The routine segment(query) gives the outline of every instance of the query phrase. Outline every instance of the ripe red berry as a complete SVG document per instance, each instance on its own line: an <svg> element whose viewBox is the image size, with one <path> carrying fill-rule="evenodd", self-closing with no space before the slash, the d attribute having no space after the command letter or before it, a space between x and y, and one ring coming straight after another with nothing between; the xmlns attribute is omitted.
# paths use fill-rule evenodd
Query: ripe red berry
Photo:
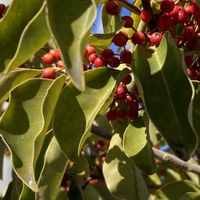
<svg viewBox="0 0 200 200"><path fill-rule="evenodd" d="M147 22L151 21L152 17L152 12L149 10L142 10L140 16L141 20L145 22L145 23L149 23Z"/></svg>
<svg viewBox="0 0 200 200"><path fill-rule="evenodd" d="M114 56L114 52L110 49L105 49L102 53L101 55L107 60L108 58L109 60L109 58Z"/></svg>
<svg viewBox="0 0 200 200"><path fill-rule="evenodd" d="M120 31L119 33L115 34L115 35L112 40L112 42L117 46L121 46L119 47L124 46L125 46L128 40L128 37L126 33Z"/></svg>
<svg viewBox="0 0 200 200"><path fill-rule="evenodd" d="M83 63L83 70L86 71L88 70L87 64L85 63Z"/></svg>
<svg viewBox="0 0 200 200"><path fill-rule="evenodd" d="M123 16L122 18L124 21L124 25L122 25L126 28L130 28L133 27L133 22L134 24L133 18L129 16Z"/></svg>
<svg viewBox="0 0 200 200"><path fill-rule="evenodd" d="M186 12L186 13L190 15L193 14L193 15L197 13L198 9L197 5L194 3L190 4L192 5L188 5L184 7L184 9Z"/></svg>
<svg viewBox="0 0 200 200"><path fill-rule="evenodd" d="M126 85L130 83L131 83L132 79L131 75L127 75L122 81L122 83Z"/></svg>
<svg viewBox="0 0 200 200"><path fill-rule="evenodd" d="M6 8L6 6L4 4L0 3L0 17L2 15Z"/></svg>
<svg viewBox="0 0 200 200"><path fill-rule="evenodd" d="M112 121L116 119L117 115L116 114L116 110L110 110L108 111L106 116L109 121Z"/></svg>
<svg viewBox="0 0 200 200"><path fill-rule="evenodd" d="M59 59L56 63L56 66L59 68L64 68L64 63L60 60Z"/></svg>
<svg viewBox="0 0 200 200"><path fill-rule="evenodd" d="M94 47L95 46L93 46L89 44L88 44L85 49L84 57L87 58L88 58L89 55L93 53L96 53L96 51Z"/></svg>
<svg viewBox="0 0 200 200"><path fill-rule="evenodd" d="M154 45L159 45L162 38L163 34L159 32L154 32L154 33L150 35L150 42Z"/></svg>
<svg viewBox="0 0 200 200"><path fill-rule="evenodd" d="M119 109L116 114L116 117L123 120L124 119L125 119L127 115L127 111L124 109Z"/></svg>
<svg viewBox="0 0 200 200"><path fill-rule="evenodd" d="M158 27L164 30L168 29L171 25L172 23L170 15L166 13L165 13L161 15L160 15L157 21L157 23Z"/></svg>
<svg viewBox="0 0 200 200"><path fill-rule="evenodd" d="M186 43L186 47L190 50L196 49L198 45L198 40L196 36L195 38L194 38Z"/></svg>
<svg viewBox="0 0 200 200"><path fill-rule="evenodd" d="M138 115L138 111L135 111L130 109L130 110L127 111L127 115L129 119L133 120L137 119Z"/></svg>
<svg viewBox="0 0 200 200"><path fill-rule="evenodd" d="M56 77L56 73L55 69L51 68L53 67L47 67L49 68L45 68L43 71L42 76L45 78L51 79L55 79Z"/></svg>
<svg viewBox="0 0 200 200"><path fill-rule="evenodd" d="M133 34L131 39L134 45L135 44L136 45L137 44L144 45L146 42L146 35L142 32L137 32Z"/></svg>
<svg viewBox="0 0 200 200"><path fill-rule="evenodd" d="M50 49L49 53L57 60L60 60L61 59L60 50L58 49Z"/></svg>
<svg viewBox="0 0 200 200"><path fill-rule="evenodd" d="M125 98L126 95L128 91L127 90L122 84L120 84L117 89L116 92L117 98Z"/></svg>
<svg viewBox="0 0 200 200"><path fill-rule="evenodd" d="M124 102L127 103L129 103L133 101L133 100L132 96L128 94L125 98Z"/></svg>
<svg viewBox="0 0 200 200"><path fill-rule="evenodd" d="M125 49L120 52L120 56L121 62L125 63L130 64L132 60L132 54L129 50Z"/></svg>
<svg viewBox="0 0 200 200"><path fill-rule="evenodd" d="M94 64L96 68L104 66L106 66L106 61L104 57L103 56L99 56L94 60L93 64Z"/></svg>
<svg viewBox="0 0 200 200"><path fill-rule="evenodd" d="M96 53L93 53L88 56L88 61L92 63L94 62L94 61L97 57Z"/></svg>
<svg viewBox="0 0 200 200"><path fill-rule="evenodd" d="M120 7L118 3L113 0L108 1L105 5L105 10L106 10L108 14L113 15L118 15L120 11Z"/></svg>
<svg viewBox="0 0 200 200"><path fill-rule="evenodd" d="M193 57L191 56L186 56L184 59L187 67L190 67L192 65L193 61Z"/></svg>
<svg viewBox="0 0 200 200"><path fill-rule="evenodd" d="M183 31L183 35L184 39L188 41L194 39L197 35L195 31L195 28L192 26L188 26L186 27L185 27Z"/></svg>
<svg viewBox="0 0 200 200"><path fill-rule="evenodd" d="M42 61L44 64L48 64L48 65L53 63L54 59L54 57L49 53L46 54L42 56Z"/></svg>
<svg viewBox="0 0 200 200"><path fill-rule="evenodd" d="M110 66L110 67L115 68L119 66L120 64L120 59L116 57L112 56L114 57L109 58L107 61Z"/></svg>
<svg viewBox="0 0 200 200"><path fill-rule="evenodd" d="M188 15L184 9L180 9L182 10L179 10L177 18L179 23L183 23L187 22L188 18Z"/></svg>
<svg viewBox="0 0 200 200"><path fill-rule="evenodd" d="M172 11L173 10L175 5L173 0L163 0L161 3L160 7L162 12L164 13L168 13Z"/></svg>

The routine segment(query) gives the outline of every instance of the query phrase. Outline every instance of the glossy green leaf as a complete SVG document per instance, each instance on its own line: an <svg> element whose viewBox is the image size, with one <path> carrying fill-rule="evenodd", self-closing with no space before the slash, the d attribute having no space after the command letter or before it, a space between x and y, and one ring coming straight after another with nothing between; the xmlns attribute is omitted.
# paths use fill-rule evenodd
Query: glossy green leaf
<svg viewBox="0 0 200 200"><path fill-rule="evenodd" d="M46 23L45 8L46 10L46 3L44 3L40 10L38 12L33 18L27 25L23 31L21 35L19 43L15 54L13 58L7 67L6 71L7 73L17 67L21 65L29 59L35 53L41 48L50 40L51 36Z"/></svg>
<svg viewBox="0 0 200 200"><path fill-rule="evenodd" d="M2 134L5 141L9 146L12 152L13 166L18 176L22 179L24 183L34 191L38 189L35 181L34 168L42 146L44 139L46 133L50 124L53 112L64 83L65 81L65 76L61 76L54 81L46 79L32 79L25 82L15 88L11 91L9 107L3 115L0 122L0 131Z"/></svg>
<svg viewBox="0 0 200 200"><path fill-rule="evenodd" d="M37 194L40 198L42 200L55 200L58 192L59 192L59 188L65 172L67 164L67 159L61 150L55 138L56 137L53 137L51 143L50 143L45 155L45 159L44 164L38 183L39 191Z"/></svg>
<svg viewBox="0 0 200 200"><path fill-rule="evenodd" d="M94 46L99 48L99 49L103 50L107 48L111 45L113 36L115 35L115 31L114 33L102 34L94 34L90 35L89 40L89 44L95 45Z"/></svg>
<svg viewBox="0 0 200 200"><path fill-rule="evenodd" d="M179 200L199 200L200 198L200 191L198 192L188 192L182 196L181 197Z"/></svg>
<svg viewBox="0 0 200 200"><path fill-rule="evenodd" d="M77 160L77 156L78 156L86 139L87 139L91 126L95 118L107 100L113 93L116 86L116 80L120 71L108 68L99 68L97 69L88 71L85 73L86 85L85 91L81 93L71 83L64 88L57 105L53 121L53 127L55 135L61 147L64 152L72 161Z"/></svg>
<svg viewBox="0 0 200 200"><path fill-rule="evenodd" d="M200 82L198 81L193 81L193 83L195 90L195 95L193 101L193 125L196 132L198 136L200 142Z"/></svg>
<svg viewBox="0 0 200 200"><path fill-rule="evenodd" d="M68 72L71 77L73 84L82 92L85 88L84 78L83 74L82 59L83 50L81 47L82 40L83 40L85 35L94 22L96 15L96 8L94 0L83 0L85 1L76 0L70 1L62 0L58 2L57 0L47 0L48 16L49 25L55 40L56 40L58 46L61 51L63 61Z"/></svg>
<svg viewBox="0 0 200 200"><path fill-rule="evenodd" d="M25 81L29 79L35 77L33 76L37 76L43 72L41 70L31 69L18 69L11 72L6 75L2 76L0 79L0 103L1 103L7 99L8 99L9 93L9 91L19 84L20 84Z"/></svg>
<svg viewBox="0 0 200 200"><path fill-rule="evenodd" d="M157 191L155 200L177 200L182 197L182 195L188 192L200 192L200 188L199 185L194 184L192 181L184 180L186 181L180 181L168 184L164 186L164 187Z"/></svg>
<svg viewBox="0 0 200 200"><path fill-rule="evenodd" d="M159 46L148 50L142 46L137 46L134 56L135 63L133 69L136 75L138 83L146 110L150 118L159 131L165 138L172 149L177 155L179 157L185 160L188 160L195 150L197 146L197 137L189 121L188 116L192 114L191 105L191 100L194 93L192 85L185 71L185 66L182 53L175 45L172 40L168 31L164 36Z"/></svg>
<svg viewBox="0 0 200 200"><path fill-rule="evenodd" d="M107 186L110 191L117 199L140 200L148 199L148 192L145 183L141 174L139 170L135 165L133 161L124 154L122 147L122 141L121 137L119 133L115 133L111 139L109 149L107 153L105 162L103 164L103 172L105 180Z"/></svg>
<svg viewBox="0 0 200 200"><path fill-rule="evenodd" d="M13 57L17 49L18 44L22 33L26 26L29 22L36 14L38 12L42 5L44 0L32 0L26 1L22 0L18 0L16 1L12 1L12 3L6 14L3 19L3 20L0 21L1 32L0 30L0 49L1 53L0 60L0 72L2 72L6 67Z"/></svg>
<svg viewBox="0 0 200 200"><path fill-rule="evenodd" d="M144 148L147 143L147 134L145 133L146 127L145 129L144 124L142 119L141 117L139 118L131 123L132 124L129 124L124 133L123 138L123 147L125 154L129 157L135 156L136 155Z"/></svg>
<svg viewBox="0 0 200 200"><path fill-rule="evenodd" d="M26 199L31 200L35 200L35 193L28 187L24 184L23 187L22 191L20 195L19 200L28 200Z"/></svg>

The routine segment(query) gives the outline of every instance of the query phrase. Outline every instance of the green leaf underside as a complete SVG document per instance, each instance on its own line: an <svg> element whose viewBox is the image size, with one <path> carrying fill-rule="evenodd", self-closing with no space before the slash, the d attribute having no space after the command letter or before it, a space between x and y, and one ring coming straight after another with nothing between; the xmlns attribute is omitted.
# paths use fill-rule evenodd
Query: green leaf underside
<svg viewBox="0 0 200 200"><path fill-rule="evenodd" d="M184 180L186 181L180 181L168 184L164 186L164 187L157 191L155 200L179 200L185 193L192 192L200 192L200 188L199 185L194 184L192 181Z"/></svg>
<svg viewBox="0 0 200 200"><path fill-rule="evenodd" d="M41 70L29 69L18 69L11 72L6 75L2 76L0 79L0 103L1 103L7 99L8 99L9 93L9 91L19 84L42 73L42 71Z"/></svg>
<svg viewBox="0 0 200 200"><path fill-rule="evenodd" d="M115 133L112 138L110 142L110 146L106 156L106 160L103 164L103 172L106 184L111 193L118 199L140 200L148 199L148 194L147 189L141 174L139 170L135 165L132 159L128 158L124 153L122 147L122 141L121 137L119 133Z"/></svg>
<svg viewBox="0 0 200 200"><path fill-rule="evenodd" d="M0 123L0 131L5 141L9 146L12 152L12 157L14 169L18 175L28 187L34 191L38 189L36 185L34 171L35 164L42 146L45 135L48 129L57 99L60 93L63 86L65 80L65 76L63 76L58 78L54 81L46 79L31 79L18 86L11 91L9 107L2 117Z"/></svg>
<svg viewBox="0 0 200 200"><path fill-rule="evenodd" d="M147 143L147 134L145 133L145 129L142 118L138 118L138 119L130 124L129 124L124 133L123 138L123 147L125 154L129 157L135 156L136 155L144 148Z"/></svg>
<svg viewBox="0 0 200 200"><path fill-rule="evenodd" d="M45 13L46 3L44 3L40 10L28 24L22 33L15 55L9 64L6 69L6 73L21 65L25 62L35 53L41 48L49 41L51 36L46 23Z"/></svg>
<svg viewBox="0 0 200 200"><path fill-rule="evenodd" d="M88 136L90 128L96 116L106 101L110 96L113 92L116 85L116 81L119 71L114 69L106 68L100 68L92 70L85 72L86 86L85 91L81 93L74 87L71 83L64 88L59 99L55 113L53 121L53 127L55 135L62 149L68 157L72 160L77 160L77 156L78 156L85 141Z"/></svg>
<svg viewBox="0 0 200 200"><path fill-rule="evenodd" d="M168 33L163 36L161 43L158 47L151 50L147 50L140 46L137 47L134 56L135 61L133 69L136 75L146 109L153 123L165 138L172 149L179 157L187 161L197 147L197 137L188 120L188 114L191 114L191 109L189 109L193 92L194 92L190 81L186 75L184 65L183 56L179 49L174 46Z"/></svg>
<svg viewBox="0 0 200 200"><path fill-rule="evenodd" d="M43 0L31 0L27 1L21 0L17 0L19 1L13 1L11 5L3 19L3 20L0 21L1 32L0 30L0 49L1 53L0 60L0 72L2 72L13 57L15 53L22 33L26 26L29 22L36 14L41 7L43 3Z"/></svg>
<svg viewBox="0 0 200 200"><path fill-rule="evenodd" d="M39 196L41 200L47 200L45 199L51 200L55 200L58 192L59 192L60 185L64 175L67 164L67 159L61 150L55 138L56 137L53 137L51 143L50 143L45 155L45 161L38 184L39 189L38 196Z"/></svg>
<svg viewBox="0 0 200 200"><path fill-rule="evenodd" d="M88 0L81 1L79 0L68 1L64 0L59 1L59 5L57 0L47 0L48 16L49 26L52 32L54 38L61 51L62 59L74 85L81 91L83 91L85 87L84 82L83 69L82 65L81 44L84 37L87 32L92 25L95 19L96 13L96 7L94 1Z"/></svg>

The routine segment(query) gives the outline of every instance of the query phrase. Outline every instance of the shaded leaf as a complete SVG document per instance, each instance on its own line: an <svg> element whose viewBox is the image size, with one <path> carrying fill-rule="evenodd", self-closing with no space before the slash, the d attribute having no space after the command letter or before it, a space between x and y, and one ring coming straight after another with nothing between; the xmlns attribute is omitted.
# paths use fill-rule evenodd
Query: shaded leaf
<svg viewBox="0 0 200 200"><path fill-rule="evenodd" d="M59 146L55 138L56 137L53 137L51 143L50 143L45 155L45 159L44 164L38 183L39 191L37 194L41 200L55 200L58 192L59 192L60 185L64 175L67 164L67 159L64 155Z"/></svg>
<svg viewBox="0 0 200 200"><path fill-rule="evenodd" d="M56 40L58 46L61 51L63 61L68 72L72 79L73 84L80 90L83 91L85 88L84 78L83 74L82 59L81 44L84 37L87 32L92 25L95 19L96 15L96 8L94 0L86 0L82 1L78 0L71 1L61 0L58 5L57 0L47 0L48 15L49 25L55 40Z"/></svg>
<svg viewBox="0 0 200 200"><path fill-rule="evenodd" d="M12 152L13 166L18 176L22 179L24 183L34 191L38 189L35 181L34 168L42 146L46 132L47 132L58 96L59 96L63 86L65 80L65 76L61 76L54 81L46 79L33 79L29 80L18 86L11 91L9 107L3 115L0 122L0 130L3 136L3 138L8 145Z"/></svg>
<svg viewBox="0 0 200 200"><path fill-rule="evenodd" d="M28 200L26 199L31 200L35 200L35 193L28 187L24 184L23 187L22 191L20 195L19 200Z"/></svg>
<svg viewBox="0 0 200 200"><path fill-rule="evenodd" d="M41 70L29 69L18 69L11 72L6 75L2 76L0 79L0 103L4 101L8 98L9 94L9 91L15 87L17 85L29 79L42 73L42 71Z"/></svg>
<svg viewBox="0 0 200 200"><path fill-rule="evenodd" d="M146 109L150 118L158 130L165 138L172 149L177 155L179 157L185 160L188 160L195 150L197 146L197 137L188 119L188 115L192 115L192 111L190 105L192 97L194 92L190 81L186 74L183 55L179 49L174 44L171 40L169 32L166 32L159 46L148 50L143 47L139 46L136 49L134 56L135 63L133 69L136 75L138 83Z"/></svg>
<svg viewBox="0 0 200 200"><path fill-rule="evenodd" d="M200 191L198 192L188 192L182 196L181 197L179 200L199 200L200 198Z"/></svg>
<svg viewBox="0 0 200 200"><path fill-rule="evenodd" d="M45 13L46 4L45 2L39 11L27 25L23 31L21 36L20 39L15 55L7 67L6 71L7 73L17 67L21 65L25 62L35 53L41 48L49 41L51 36L48 29L46 22Z"/></svg>
<svg viewBox="0 0 200 200"><path fill-rule="evenodd" d="M119 71L114 69L106 68L99 68L97 69L88 71L85 73L86 83L86 87L84 92L78 91L71 83L64 88L59 99L55 113L53 121L53 127L55 135L62 149L67 156L73 161L77 160L77 157L79 154L85 141L89 135L91 126L95 118L109 97L113 94L116 87L116 81Z"/></svg>
<svg viewBox="0 0 200 200"><path fill-rule="evenodd" d="M141 174L139 170L135 165L132 159L128 158L124 153L122 147L122 140L120 135L117 131L111 139L109 149L107 153L105 162L103 164L103 172L106 184L111 193L116 197L120 199L138 200L142 199L140 200L148 199L148 192L145 183Z"/></svg>
<svg viewBox="0 0 200 200"><path fill-rule="evenodd" d="M184 180L186 181L180 181L168 184L164 186L164 187L157 191L156 195L155 200L177 200L182 197L183 194L189 192L200 192L200 188L199 185L194 184L192 181Z"/></svg>
<svg viewBox="0 0 200 200"><path fill-rule="evenodd" d="M56 200L68 200L67 192L62 188L61 187L57 195Z"/></svg>
<svg viewBox="0 0 200 200"><path fill-rule="evenodd" d="M17 0L19 1L13 1L4 17L0 22L1 31L0 32L0 49L1 53L0 60L0 72L2 72L8 64L13 57L17 49L18 44L22 33L26 26L29 22L36 14L38 12L42 5L44 0L31 0L27 1L21 0Z"/></svg>

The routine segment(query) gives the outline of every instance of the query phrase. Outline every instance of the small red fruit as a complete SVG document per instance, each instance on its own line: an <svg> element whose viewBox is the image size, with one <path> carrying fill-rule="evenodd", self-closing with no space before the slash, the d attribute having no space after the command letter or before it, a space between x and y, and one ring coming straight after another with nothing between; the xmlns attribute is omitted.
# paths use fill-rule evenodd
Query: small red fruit
<svg viewBox="0 0 200 200"><path fill-rule="evenodd" d="M96 53L93 53L88 56L88 61L92 63L94 62L94 61L97 57Z"/></svg>
<svg viewBox="0 0 200 200"><path fill-rule="evenodd" d="M93 63L94 64L96 68L104 66L106 66L106 61L104 57L102 56L100 56L96 58Z"/></svg>
<svg viewBox="0 0 200 200"><path fill-rule="evenodd" d="M96 53L96 51L94 47L95 46L93 46L89 44L88 44L85 49L84 57L87 58L88 58L89 55L93 53Z"/></svg>
<svg viewBox="0 0 200 200"><path fill-rule="evenodd" d="M119 109L116 114L117 116L116 117L123 120L124 119L125 119L127 115L127 111L123 109Z"/></svg>
<svg viewBox="0 0 200 200"><path fill-rule="evenodd" d="M187 22L188 18L188 15L184 9L180 9L182 10L179 10L177 18L179 23L183 23Z"/></svg>
<svg viewBox="0 0 200 200"><path fill-rule="evenodd" d="M111 0L107 2L105 6L105 10L106 10L108 14L112 15L116 15L115 16L119 14L120 10L120 7L118 3L113 0Z"/></svg>
<svg viewBox="0 0 200 200"><path fill-rule="evenodd" d="M120 56L121 62L125 63L130 64L132 60L132 54L129 50L125 49L120 52Z"/></svg>
<svg viewBox="0 0 200 200"><path fill-rule="evenodd" d="M112 42L117 46L121 46L119 47L125 46L128 40L128 37L126 33L120 31L119 33L115 34L115 37L114 35Z"/></svg>
<svg viewBox="0 0 200 200"><path fill-rule="evenodd" d="M49 53L46 54L42 56L42 61L44 64L48 64L48 65L53 63L54 59L54 57Z"/></svg>
<svg viewBox="0 0 200 200"><path fill-rule="evenodd" d="M120 59L116 57L112 56L114 57L109 58L107 61L110 66L110 67L115 68L119 66L120 64Z"/></svg>
<svg viewBox="0 0 200 200"><path fill-rule="evenodd" d="M116 94L117 98L125 98L128 91L127 90L122 84L120 84L117 89Z"/></svg>
<svg viewBox="0 0 200 200"><path fill-rule="evenodd" d="M137 119L138 115L138 111L130 110L128 110L127 113L128 118L132 120L133 120Z"/></svg>
<svg viewBox="0 0 200 200"><path fill-rule="evenodd" d="M0 3L0 17L2 15L6 8L6 6L5 5Z"/></svg>
<svg viewBox="0 0 200 200"><path fill-rule="evenodd" d="M122 83L126 85L130 83L131 83L132 79L131 75L127 75L122 81Z"/></svg>
<svg viewBox="0 0 200 200"><path fill-rule="evenodd" d="M173 10L175 5L173 0L163 0L161 3L160 7L162 12L164 13L168 13L172 11Z"/></svg>
<svg viewBox="0 0 200 200"><path fill-rule="evenodd" d="M54 69L50 67L46 68L45 68L42 74L43 77L46 78L51 79L55 79L56 77L56 73L55 69Z"/></svg>
<svg viewBox="0 0 200 200"><path fill-rule="evenodd" d="M106 118L107 116L108 121L112 121L116 119L116 110L109 110L107 113Z"/></svg>
<svg viewBox="0 0 200 200"><path fill-rule="evenodd" d="M149 10L142 10L140 16L141 20L145 22L145 23L149 23L147 22L151 21L152 17L152 12Z"/></svg>
<svg viewBox="0 0 200 200"><path fill-rule="evenodd" d="M197 10L198 12L198 8L196 4L194 3L190 4L192 5L188 5L184 7L184 9L186 12L186 13L190 15L193 14L193 15L196 14Z"/></svg>
<svg viewBox="0 0 200 200"><path fill-rule="evenodd" d="M171 25L172 23L170 15L166 13L165 13L161 15L160 15L157 21L157 23L158 27L164 30L168 29Z"/></svg>
<svg viewBox="0 0 200 200"><path fill-rule="evenodd" d="M110 49L105 49L102 53L101 55L107 60L108 59L114 56L114 52Z"/></svg>
<svg viewBox="0 0 200 200"><path fill-rule="evenodd" d="M137 44L144 45L146 42L146 35L142 32L137 32L133 34L131 39L134 45L135 44L136 45Z"/></svg>
<svg viewBox="0 0 200 200"><path fill-rule="evenodd" d="M64 63L60 60L59 59L56 63L56 66L59 68L64 68Z"/></svg>
<svg viewBox="0 0 200 200"><path fill-rule="evenodd" d="M60 50L58 49L50 49L49 53L57 60L60 60L61 59Z"/></svg>
<svg viewBox="0 0 200 200"><path fill-rule="evenodd" d="M194 39L197 35L195 31L195 28L192 26L188 26L184 28L183 35L184 39L188 41Z"/></svg>
<svg viewBox="0 0 200 200"><path fill-rule="evenodd" d="M122 25L126 28L130 28L134 26L133 25L134 21L133 21L132 17L128 16L123 16L122 18L124 21L124 25Z"/></svg>
<svg viewBox="0 0 200 200"><path fill-rule="evenodd" d="M150 35L150 42L154 45L159 45L162 38L163 34L159 32L154 32L154 33Z"/></svg>

